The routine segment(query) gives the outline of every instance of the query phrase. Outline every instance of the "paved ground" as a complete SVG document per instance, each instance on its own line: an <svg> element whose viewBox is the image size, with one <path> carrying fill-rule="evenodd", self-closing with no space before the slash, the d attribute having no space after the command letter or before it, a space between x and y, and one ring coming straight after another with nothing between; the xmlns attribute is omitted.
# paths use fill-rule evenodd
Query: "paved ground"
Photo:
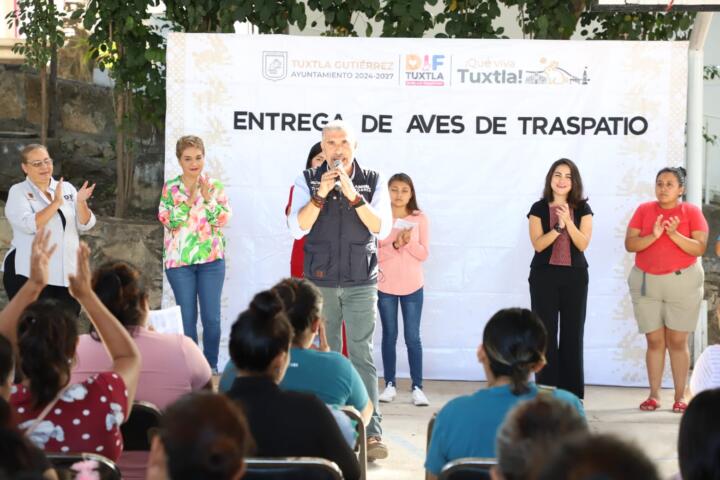
<svg viewBox="0 0 720 480"><path fill-rule="evenodd" d="M640 445L656 462L664 479L677 472L676 440L680 416L668 410L672 404L672 390L663 391L663 408L655 412L641 412L637 407L647 394L647 389L590 386L586 388L585 409L592 431L615 433ZM448 401L456 396L469 393L483 387L483 383L469 382L425 381L425 390L431 402L429 407L412 406L408 381L399 380L398 396L392 404L382 404L384 439L390 450L390 456L385 460L369 464L368 480L416 480L424 478L423 464L425 454L426 429L429 418Z"/></svg>

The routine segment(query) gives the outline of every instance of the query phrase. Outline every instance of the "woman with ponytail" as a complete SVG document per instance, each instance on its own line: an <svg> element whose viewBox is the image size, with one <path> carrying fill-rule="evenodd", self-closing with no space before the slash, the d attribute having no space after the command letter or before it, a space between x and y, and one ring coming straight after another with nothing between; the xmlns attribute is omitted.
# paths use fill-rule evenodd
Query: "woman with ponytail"
<svg viewBox="0 0 720 480"><path fill-rule="evenodd" d="M575 407L580 414L584 416L582 404L574 394L560 389L538 386L530 379L532 373L540 371L545 364L545 353L547 338L545 328L537 315L529 310L520 308L510 308L498 311L486 324L483 335L483 343L478 347L477 356L485 373L488 388L482 389L471 395L459 397L447 403L437 415L428 449L425 467L431 479L436 478L445 464L455 459L465 457L495 457L495 442L496 432L509 411L519 402L536 397L539 393L544 392Z"/></svg>
<svg viewBox="0 0 720 480"><path fill-rule="evenodd" d="M150 403L163 410L185 393L212 388L210 367L197 344L184 335L159 333L148 328L148 294L141 274L137 268L124 261L109 261L95 270L92 280L93 289L102 302L133 338L142 356L142 361L136 399ZM91 325L89 334L81 335L77 349L77 364L73 369L71 383L81 382L94 375L110 368L111 360L95 328ZM146 474L147 452L123 452L118 463L124 478L128 480L143 480Z"/></svg>
<svg viewBox="0 0 720 480"><path fill-rule="evenodd" d="M20 369L25 379L14 387L10 402L19 421L19 426L36 446L49 452L86 452L99 453L115 461L123 450L120 426L127 417L135 395L140 367L140 354L130 336L103 304L92 289L89 262L90 249L83 243L77 251L77 273L69 277L69 291L85 309L111 357L110 368L79 383L70 383L70 373L78 338L75 319L52 300L35 301L47 283L49 259L55 251L55 246L49 246L49 233L40 228L33 242L29 279L0 314L0 333L8 338L17 348L20 358Z"/></svg>
<svg viewBox="0 0 720 480"><path fill-rule="evenodd" d="M282 380L288 367L293 330L280 298L274 291L268 290L256 294L247 310L240 314L231 329L229 345L230 356L239 373L227 395L239 403L246 415L259 457L308 456L320 457L335 462L341 470L346 480L358 479L360 474L357 458L344 439L332 414L322 401L313 395L281 390L278 385Z"/></svg>

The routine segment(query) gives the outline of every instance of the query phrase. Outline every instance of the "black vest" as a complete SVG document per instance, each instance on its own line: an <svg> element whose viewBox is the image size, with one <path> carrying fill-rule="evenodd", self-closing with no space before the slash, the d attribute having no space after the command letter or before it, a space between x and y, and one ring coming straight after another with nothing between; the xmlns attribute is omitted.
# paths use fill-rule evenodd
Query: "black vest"
<svg viewBox="0 0 720 480"><path fill-rule="evenodd" d="M344 287L363 286L376 284L378 271L377 258L377 241L360 219L357 213L342 192L333 189L328 195L316 221L305 238L304 253L304 277L321 287ZM370 204L377 187L378 173L373 170L362 170L355 159L352 181L356 191ZM306 170L303 173L311 195L316 194L322 176L327 170L327 162L318 167Z"/></svg>

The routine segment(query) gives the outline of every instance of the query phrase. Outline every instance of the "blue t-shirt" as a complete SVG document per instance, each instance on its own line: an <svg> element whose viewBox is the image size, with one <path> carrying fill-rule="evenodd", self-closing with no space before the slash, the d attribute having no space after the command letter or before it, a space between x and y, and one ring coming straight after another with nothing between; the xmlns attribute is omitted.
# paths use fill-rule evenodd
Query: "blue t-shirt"
<svg viewBox="0 0 720 480"><path fill-rule="evenodd" d="M343 406L350 405L356 408L361 413L368 401L368 395L365 387L357 371L348 359L336 352L322 352L309 349L291 348L289 365L284 378L280 384L282 389L315 394L326 404Z"/></svg>
<svg viewBox="0 0 720 480"><path fill-rule="evenodd" d="M325 404L342 406L351 405L361 412L368 403L368 395L365 387L357 371L348 359L336 352L320 352L315 350L298 348L291 348L290 355L290 362L285 376L280 385L282 389L316 394ZM229 391L238 372L230 360L224 370L219 383L219 392L225 392Z"/></svg>
<svg viewBox="0 0 720 480"><path fill-rule="evenodd" d="M466 457L495 457L495 443L496 433L508 412L519 402L534 398L538 392L537 386L531 382L529 392L518 397L512 393L509 385L481 389L473 394L456 398L447 403L439 412L434 425L425 463L426 470L437 476L445 464L456 459ZM578 397L567 391L558 389L553 391L553 396L569 403L584 417L584 409Z"/></svg>

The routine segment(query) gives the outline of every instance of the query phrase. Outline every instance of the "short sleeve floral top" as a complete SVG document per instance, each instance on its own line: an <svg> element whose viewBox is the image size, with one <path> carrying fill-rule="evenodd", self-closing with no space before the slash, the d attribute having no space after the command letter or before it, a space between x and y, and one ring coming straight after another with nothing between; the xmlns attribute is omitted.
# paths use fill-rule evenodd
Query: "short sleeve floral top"
<svg viewBox="0 0 720 480"><path fill-rule="evenodd" d="M197 196L192 206L188 206L189 193L180 176L167 181L164 185L160 201L158 218L165 227L163 256L166 269L198 264L207 263L224 258L225 240L221 229L229 220L231 212L224 186L220 181L209 178L203 174L203 180L211 185L210 189L211 201L205 201L201 194Z"/></svg>
<svg viewBox="0 0 720 480"><path fill-rule="evenodd" d="M127 392L123 379L114 372L104 372L92 376L83 382L70 385L40 423L31 433L29 438L37 447L47 452L61 453L72 452L98 453L114 461L118 460L123 448L120 426L128 415ZM17 384L13 387L10 401L17 418L20 430L25 430L32 426L36 418L44 408L34 409L30 390L22 384Z"/></svg>

